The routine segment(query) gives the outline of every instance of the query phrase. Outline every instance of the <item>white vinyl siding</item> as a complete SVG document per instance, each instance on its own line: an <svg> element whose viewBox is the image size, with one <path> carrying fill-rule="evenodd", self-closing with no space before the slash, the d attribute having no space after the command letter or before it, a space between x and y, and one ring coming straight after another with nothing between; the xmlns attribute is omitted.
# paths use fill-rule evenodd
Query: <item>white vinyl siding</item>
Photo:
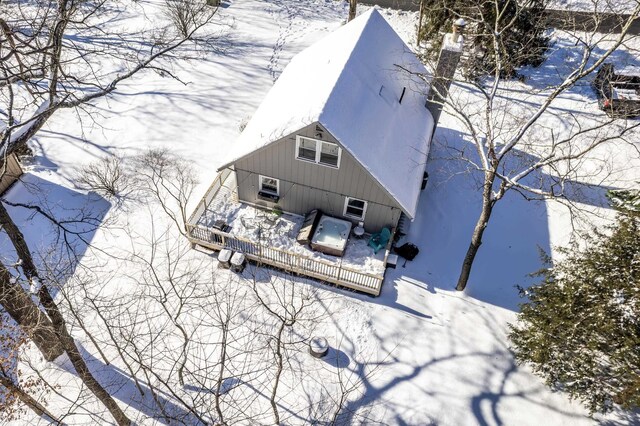
<svg viewBox="0 0 640 426"><path fill-rule="evenodd" d="M391 228L396 225L401 211L400 206L385 191L362 165L345 149L341 150L339 168L319 165L314 162L296 159L296 136L302 136L314 140L321 139L335 144L342 148L339 143L326 129L322 128L323 138L317 137L319 123L312 123L264 149L259 150L235 163L239 200L254 203L270 208L275 201L259 195L260 189L259 175L271 177L279 179L279 198L277 204L285 211L305 216L312 209L320 208L329 215L351 220L355 223L363 221L344 216L345 196L367 201L365 225L366 232L376 232L385 226Z"/></svg>
<svg viewBox="0 0 640 426"><path fill-rule="evenodd" d="M363 200L355 199L357 198L346 197L345 202L343 214L346 218L347 217L360 220L364 220L366 212L367 206L367 202Z"/></svg>
<svg viewBox="0 0 640 426"><path fill-rule="evenodd" d="M340 147L336 143L313 139L301 136L296 136L296 158L300 160L313 162L319 164L331 167L339 168L340 163L341 151Z"/></svg>

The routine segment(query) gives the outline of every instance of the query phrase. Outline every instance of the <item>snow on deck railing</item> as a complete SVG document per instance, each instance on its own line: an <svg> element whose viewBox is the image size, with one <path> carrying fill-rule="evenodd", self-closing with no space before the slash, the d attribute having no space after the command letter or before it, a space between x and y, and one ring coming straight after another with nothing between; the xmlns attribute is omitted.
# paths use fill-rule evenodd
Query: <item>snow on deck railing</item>
<svg viewBox="0 0 640 426"><path fill-rule="evenodd" d="M232 172L232 169L225 169L218 174L210 186L192 214L189 219L188 222L189 225L195 225L205 212L207 207L215 197L218 192Z"/></svg>
<svg viewBox="0 0 640 426"><path fill-rule="evenodd" d="M190 240L194 243L217 250L227 249L244 253L246 257L259 263L267 264L288 271L307 276L374 295L378 296L385 276L365 273L344 266L319 259L313 258L273 247L266 246L213 228L207 228L197 225L188 225Z"/></svg>

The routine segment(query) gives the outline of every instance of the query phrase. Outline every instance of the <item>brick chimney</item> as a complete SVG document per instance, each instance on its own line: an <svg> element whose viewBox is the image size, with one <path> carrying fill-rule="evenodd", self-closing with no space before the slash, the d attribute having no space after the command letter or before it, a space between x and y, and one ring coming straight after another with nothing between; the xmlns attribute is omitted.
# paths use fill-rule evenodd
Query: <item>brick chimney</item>
<svg viewBox="0 0 640 426"><path fill-rule="evenodd" d="M439 55L431 88L426 105L433 117L434 121L434 133L437 126L438 121L443 108L443 104L446 98L463 50L464 34L466 23L464 19L460 18L453 22L452 33L445 34Z"/></svg>

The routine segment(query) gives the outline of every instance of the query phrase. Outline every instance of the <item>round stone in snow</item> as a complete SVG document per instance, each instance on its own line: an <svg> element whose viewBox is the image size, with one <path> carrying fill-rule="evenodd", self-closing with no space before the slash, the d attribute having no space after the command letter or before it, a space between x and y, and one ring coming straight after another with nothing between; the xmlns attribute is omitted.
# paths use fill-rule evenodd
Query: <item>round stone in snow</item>
<svg viewBox="0 0 640 426"><path fill-rule="evenodd" d="M309 351L311 355L317 358L323 357L328 353L329 347L327 340L325 338L316 336L311 339L309 343Z"/></svg>

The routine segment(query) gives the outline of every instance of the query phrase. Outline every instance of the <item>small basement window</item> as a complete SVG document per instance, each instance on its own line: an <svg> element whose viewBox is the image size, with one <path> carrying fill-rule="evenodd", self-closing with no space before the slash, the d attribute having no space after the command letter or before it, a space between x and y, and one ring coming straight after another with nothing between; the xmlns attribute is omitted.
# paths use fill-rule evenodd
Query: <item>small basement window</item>
<svg viewBox="0 0 640 426"><path fill-rule="evenodd" d="M279 195L279 180L277 179L265 176L260 176L260 191L263 192L275 195Z"/></svg>
<svg viewBox="0 0 640 426"><path fill-rule="evenodd" d="M341 154L341 149L337 144L329 142L313 139L301 136L296 136L296 158L300 160L309 161L319 164L337 168L339 167Z"/></svg>
<svg viewBox="0 0 640 426"><path fill-rule="evenodd" d="M279 197L279 180L274 178L269 177L260 175L259 178L259 195L268 196L272 198L275 197Z"/></svg>
<svg viewBox="0 0 640 426"><path fill-rule="evenodd" d="M361 220L363 220L365 216L367 207L367 202L356 198L346 197L343 215L350 218Z"/></svg>

